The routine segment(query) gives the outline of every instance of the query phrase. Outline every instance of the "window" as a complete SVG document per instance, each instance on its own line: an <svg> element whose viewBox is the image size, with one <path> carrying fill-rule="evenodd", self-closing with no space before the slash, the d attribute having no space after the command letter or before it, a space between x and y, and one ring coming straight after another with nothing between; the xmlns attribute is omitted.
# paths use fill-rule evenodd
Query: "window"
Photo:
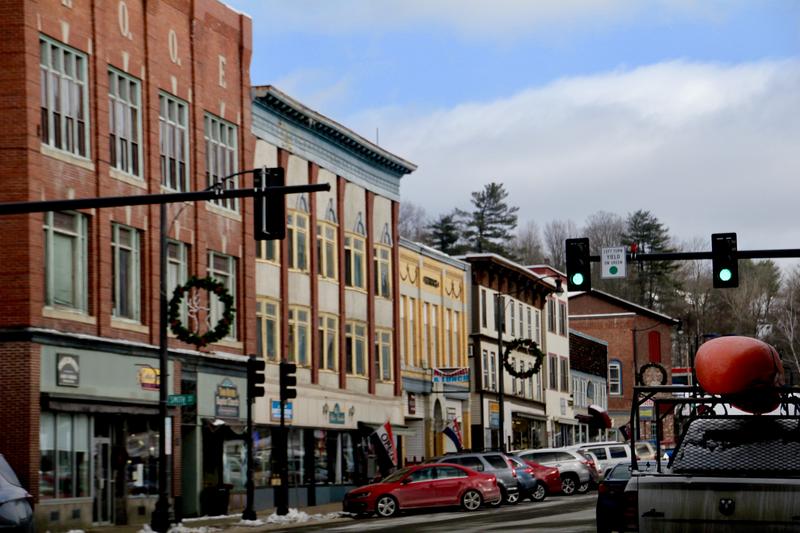
<svg viewBox="0 0 800 533"><path fill-rule="evenodd" d="M621 446L611 446L607 449L609 449L609 454L611 459L628 459L628 453L625 447Z"/></svg>
<svg viewBox="0 0 800 533"><path fill-rule="evenodd" d="M41 499L89 497L92 492L89 483L90 461L89 449L90 431L89 417L84 414L78 414L43 412L40 417L40 448L39 493Z"/></svg>
<svg viewBox="0 0 800 533"><path fill-rule="evenodd" d="M535 339L533 330L532 325L532 309L529 307L527 307L527 338L531 339L535 341L537 339Z"/></svg>
<svg viewBox="0 0 800 533"><path fill-rule="evenodd" d="M443 366L447 367L451 367L455 366L452 361L451 338L451 319L452 311L449 309L443 308L442 312L443 320Z"/></svg>
<svg viewBox="0 0 800 533"><path fill-rule="evenodd" d="M306 308L296 307L290 307L289 312L288 345L288 360L295 363L300 366L309 366L309 312Z"/></svg>
<svg viewBox="0 0 800 533"><path fill-rule="evenodd" d="M512 337L516 335L515 328L515 306L513 302L513 300L510 304L510 334Z"/></svg>
<svg viewBox="0 0 800 533"><path fill-rule="evenodd" d="M534 374L529 378L528 383L529 394L528 395L529 398L533 398L535 397L534 388L534 384L536 377L539 374ZM529 371L533 368L533 364L529 362L528 367Z"/></svg>
<svg viewBox="0 0 800 533"><path fill-rule="evenodd" d="M204 118L204 136L206 152L206 171L207 185L211 186L221 182L223 189L233 189L238 188L238 178L225 179L238 171L237 138L237 126L207 113ZM223 208L237 211L238 207L238 198L221 199L212 201Z"/></svg>
<svg viewBox="0 0 800 533"><path fill-rule="evenodd" d="M337 279L337 241L336 228L330 224L326 223L317 223L318 275L323 278L333 280Z"/></svg>
<svg viewBox="0 0 800 533"><path fill-rule="evenodd" d="M110 135L109 150L109 162L112 167L134 176L141 176L141 117L140 113L141 105L141 85L139 81L114 69L109 69L109 129Z"/></svg>
<svg viewBox="0 0 800 533"><path fill-rule="evenodd" d="M290 211L287 218L288 268L306 272L308 269L308 215L297 211Z"/></svg>
<svg viewBox="0 0 800 533"><path fill-rule="evenodd" d="M561 392L569 392L569 360L566 358L559 358L560 368L560 388Z"/></svg>
<svg viewBox="0 0 800 533"><path fill-rule="evenodd" d="M517 393L517 380L513 375L512 377L512 394L516 395ZM511 357L511 364L512 368L516 369L516 358Z"/></svg>
<svg viewBox="0 0 800 533"><path fill-rule="evenodd" d="M366 327L363 323L353 322L346 323L346 370L348 374L366 376Z"/></svg>
<svg viewBox="0 0 800 533"><path fill-rule="evenodd" d="M387 382L392 380L392 356L391 331L387 330L377 329L375 333L375 371L376 379Z"/></svg>
<svg viewBox="0 0 800 533"><path fill-rule="evenodd" d="M548 357L549 381L549 388L557 391L558 385L557 372L558 358L554 354L549 354Z"/></svg>
<svg viewBox="0 0 800 533"><path fill-rule="evenodd" d="M452 327L453 337L452 347L454 362L453 366L458 367L462 367L462 356L460 332L461 313L454 310L453 315Z"/></svg>
<svg viewBox="0 0 800 533"><path fill-rule="evenodd" d="M460 459L460 464L466 467L474 470L480 472L482 472L486 469L483 463L478 457L472 456L467 456Z"/></svg>
<svg viewBox="0 0 800 533"><path fill-rule="evenodd" d="M534 322L535 328L535 341L537 345L541 346L541 315L540 311L536 308L535 313L535 318Z"/></svg>
<svg viewBox="0 0 800 533"><path fill-rule="evenodd" d="M523 306L520 302L518 305L518 333L519 337L523 337L525 336L523 332Z"/></svg>
<svg viewBox="0 0 800 533"><path fill-rule="evenodd" d="M86 312L88 308L88 277L87 273L88 257L88 218L80 213L48 212L44 216L45 270L45 301L47 306L62 306Z"/></svg>
<svg viewBox="0 0 800 533"><path fill-rule="evenodd" d="M113 267L112 271L113 303L113 316L134 320L140 320L140 304L141 286L140 263L140 238L138 230L117 224L112 224L112 255Z"/></svg>
<svg viewBox="0 0 800 533"><path fill-rule="evenodd" d="M416 299L412 298L408 298L408 337L407 348L408 352L407 359L414 366L419 366L417 359L416 342L416 335L417 331L416 326L417 321L415 317L416 315Z"/></svg>
<svg viewBox="0 0 800 533"><path fill-rule="evenodd" d="M492 392L497 390L497 384L496 361L496 357L494 352L490 352L490 370L491 388Z"/></svg>
<svg viewBox="0 0 800 533"><path fill-rule="evenodd" d="M481 288L481 306L480 304L481 310L481 324L483 328L487 328L487 305L486 290Z"/></svg>
<svg viewBox="0 0 800 533"><path fill-rule="evenodd" d="M490 368L489 370L488 351L483 349L482 356L483 382L483 389L487 390L491 389L490 374L489 375Z"/></svg>
<svg viewBox="0 0 800 533"><path fill-rule="evenodd" d="M429 356L430 350L428 340L430 336L429 329L429 312L430 304L426 303L422 303L422 309L421 348L423 367L428 367Z"/></svg>
<svg viewBox="0 0 800 533"><path fill-rule="evenodd" d="M319 350L320 359L317 366L321 369L336 371L338 364L338 317L326 314L320 314L318 318L318 330Z"/></svg>
<svg viewBox="0 0 800 533"><path fill-rule="evenodd" d="M256 241L256 259L275 263L279 263L280 254L279 241L275 240Z"/></svg>
<svg viewBox="0 0 800 533"><path fill-rule="evenodd" d="M236 308L236 258L218 253L214 252L209 252L208 259L208 275L224 285L232 297L234 301L233 307ZM216 296L212 294L209 304L210 310L210 324L213 326L217 324L222 317L224 310L224 305ZM234 318L234 323L230 325L230 330L227 336L228 339L236 339L236 326Z"/></svg>
<svg viewBox="0 0 800 533"><path fill-rule="evenodd" d="M430 320L430 326L431 330L429 339L431 344L431 367L442 367L441 362L439 359L439 329L438 325L439 309L438 305L431 305Z"/></svg>
<svg viewBox="0 0 800 533"><path fill-rule="evenodd" d="M171 299L176 287L180 285L184 285L188 279L188 268L189 246L181 242L169 240L167 243L167 279L166 283L167 291L167 298ZM179 310L179 317L182 324L186 325L188 320L188 303L184 297Z"/></svg>
<svg viewBox="0 0 800 533"><path fill-rule="evenodd" d="M567 316L566 304L562 302L559 302L558 311L559 309L558 316L558 333L561 335L566 335L566 314Z"/></svg>
<svg viewBox="0 0 800 533"><path fill-rule="evenodd" d="M591 380L586 383L586 405L594 403L594 384Z"/></svg>
<svg viewBox="0 0 800 533"><path fill-rule="evenodd" d="M256 321L257 353L260 359L265 358L270 361L278 361L280 328L279 330L279 304L275 301L263 299L258 299L256 309Z"/></svg>
<svg viewBox="0 0 800 533"><path fill-rule="evenodd" d="M504 456L498 455L484 455L484 459L496 470L505 470L510 468L508 463Z"/></svg>
<svg viewBox="0 0 800 533"><path fill-rule="evenodd" d="M87 59L85 54L48 38L40 37L40 98L41 112L40 137L43 144L85 158L89 157L88 148L89 142L88 117Z"/></svg>
<svg viewBox="0 0 800 533"><path fill-rule="evenodd" d="M608 375L609 379L609 394L618 396L622 394L621 371L621 363L618 361L611 361L609 364L609 371Z"/></svg>
<svg viewBox="0 0 800 533"><path fill-rule="evenodd" d="M391 248L381 245L375 245L374 250L375 276L375 292L378 297L390 298L391 282L390 284L391 272Z"/></svg>
<svg viewBox="0 0 800 533"><path fill-rule="evenodd" d="M428 468L424 468L417 470L413 471L408 477L411 482L430 481L434 479L434 470L433 466Z"/></svg>
<svg viewBox="0 0 800 533"><path fill-rule="evenodd" d="M547 300L547 327L549 332L556 332L556 303L554 299Z"/></svg>
<svg viewBox="0 0 800 533"><path fill-rule="evenodd" d="M162 185L170 190L181 191L186 191L190 190L188 168L189 158L188 107L186 103L170 95L160 94L159 99L160 168Z"/></svg>
<svg viewBox="0 0 800 533"><path fill-rule="evenodd" d="M466 472L458 468L442 466L436 468L436 479L464 478L469 476Z"/></svg>
<svg viewBox="0 0 800 533"><path fill-rule="evenodd" d="M345 286L363 289L366 288L364 267L365 268L364 254L365 248L365 239L354 235L347 235L345 238Z"/></svg>

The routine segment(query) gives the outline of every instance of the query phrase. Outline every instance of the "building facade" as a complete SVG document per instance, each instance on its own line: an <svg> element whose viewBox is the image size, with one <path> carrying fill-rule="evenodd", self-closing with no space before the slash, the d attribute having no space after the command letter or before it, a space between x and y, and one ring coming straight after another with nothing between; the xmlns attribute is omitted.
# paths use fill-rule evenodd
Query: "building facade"
<svg viewBox="0 0 800 533"><path fill-rule="evenodd" d="M442 433L446 425L455 420L461 429L464 448L471 448L471 437L467 429L471 423L469 404L470 396L470 371L467 355L467 329L469 313L468 281L469 264L450 257L432 248L400 238L400 355L402 375L404 415L408 433L403 439L401 447L405 464L416 463L457 449L455 444Z"/></svg>
<svg viewBox="0 0 800 533"><path fill-rule="evenodd" d="M600 411L589 412L589 406L595 406L607 413L608 409L608 400L607 379L608 343L570 328L570 361L573 396L573 405L576 418L579 422L575 438L576 443L605 440L608 428L604 417L597 416Z"/></svg>
<svg viewBox="0 0 800 533"><path fill-rule="evenodd" d="M556 291L555 282L509 260L494 254L472 254L462 257L471 267L470 369L472 373L471 416L472 448L477 449L520 449L544 447L549 441L546 405L546 361L550 348L547 344L545 307L548 297ZM532 349L512 342L521 339L528 339L534 342L543 357L537 357ZM507 366L503 358L508 351ZM503 380L502 395L499 380Z"/></svg>
<svg viewBox="0 0 800 533"><path fill-rule="evenodd" d="M679 324L678 320L593 288L590 292L573 293L570 297L570 319L573 329L582 333L608 342L608 409L615 428L623 428L630 420L634 385L639 383L640 373L646 365L658 365L664 370L665 384L669 383L671 373L672 331ZM645 406L639 411L642 422L642 439L654 439L654 415L652 407ZM665 426L665 442L674 439L668 422Z"/></svg>
<svg viewBox="0 0 800 533"><path fill-rule="evenodd" d="M398 215L400 179L417 168L290 97L272 86L253 88L253 132L256 137L254 167L284 168L287 185L330 184L330 191L286 196L287 226L286 240L260 242L256 253L255 276L257 353L267 361L267 397L256 401L256 479L258 507L272 505L272 433L279 420L278 363L283 360L297 364L298 397L291 402L289 443L290 505L320 504L340 500L348 489L373 477L381 465L367 441L374 429L389 420L397 437L404 432L399 334L400 306Z"/></svg>
<svg viewBox="0 0 800 533"><path fill-rule="evenodd" d="M245 324L254 318L254 260L250 214L242 200L168 206L168 290L194 276L214 276L232 296L237 312L227 337L199 351L171 337L171 360L166 381L159 374L159 206L149 205L3 216L0 220L0 242L7 257L0 268L4 283L0 324L0 353L6 365L0 384L6 406L0 421L7 429L0 437L0 447L34 497L39 529L147 522L157 493L158 392L163 380L171 393L191 391L198 401L192 409L170 409L169 479L178 514L197 511L202 487L221 484L223 457L203 428L203 419L219 415L237 425L244 411L233 409L236 398L244 396L242 355L255 349L255 338ZM251 20L214 0L188 2L125 0L98 2L42 0L5 4L1 23L4 47L0 113L5 130L0 142L5 157L1 202L139 195L201 190L252 162L249 76ZM225 392L229 409L215 412L215 389ZM220 314L219 303L209 303L211 321ZM228 188L238 185L235 179L224 182Z"/></svg>

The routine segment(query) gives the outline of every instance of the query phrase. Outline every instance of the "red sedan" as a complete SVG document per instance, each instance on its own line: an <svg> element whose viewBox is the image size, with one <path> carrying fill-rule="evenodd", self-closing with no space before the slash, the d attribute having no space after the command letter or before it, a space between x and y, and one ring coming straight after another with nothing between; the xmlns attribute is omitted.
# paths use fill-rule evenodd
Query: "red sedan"
<svg viewBox="0 0 800 533"><path fill-rule="evenodd" d="M558 468L545 466L535 462L526 460L524 462L530 466L533 470L534 475L540 482L545 484L548 494L557 494L561 492L562 482Z"/></svg>
<svg viewBox="0 0 800 533"><path fill-rule="evenodd" d="M347 493L343 502L343 510L350 513L363 514L375 513L380 517L393 517L401 510L423 507L448 506L459 505L470 512L477 509L484 503L500 502L501 494L495 475L478 472L459 465L444 463L411 466L401 469L388 476L380 482L354 489Z"/></svg>

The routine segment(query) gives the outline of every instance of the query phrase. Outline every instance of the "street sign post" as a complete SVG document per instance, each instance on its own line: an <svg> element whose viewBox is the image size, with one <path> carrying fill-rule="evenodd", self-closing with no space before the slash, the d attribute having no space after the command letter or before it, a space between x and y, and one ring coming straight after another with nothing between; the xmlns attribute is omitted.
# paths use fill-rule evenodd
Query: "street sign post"
<svg viewBox="0 0 800 533"><path fill-rule="evenodd" d="M610 247L601 249L601 279L626 278L626 251L625 247Z"/></svg>

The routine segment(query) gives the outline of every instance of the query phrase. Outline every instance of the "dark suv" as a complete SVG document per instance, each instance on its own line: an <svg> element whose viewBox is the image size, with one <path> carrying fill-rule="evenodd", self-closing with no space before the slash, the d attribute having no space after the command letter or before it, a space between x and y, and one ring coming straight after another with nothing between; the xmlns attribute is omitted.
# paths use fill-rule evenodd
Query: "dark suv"
<svg viewBox="0 0 800 533"><path fill-rule="evenodd" d="M503 503L510 504L517 504L520 496L517 475L509 459L502 452L462 452L449 454L431 460L432 463L448 463L461 465L479 472L487 472L495 475L497 483L501 490Z"/></svg>

